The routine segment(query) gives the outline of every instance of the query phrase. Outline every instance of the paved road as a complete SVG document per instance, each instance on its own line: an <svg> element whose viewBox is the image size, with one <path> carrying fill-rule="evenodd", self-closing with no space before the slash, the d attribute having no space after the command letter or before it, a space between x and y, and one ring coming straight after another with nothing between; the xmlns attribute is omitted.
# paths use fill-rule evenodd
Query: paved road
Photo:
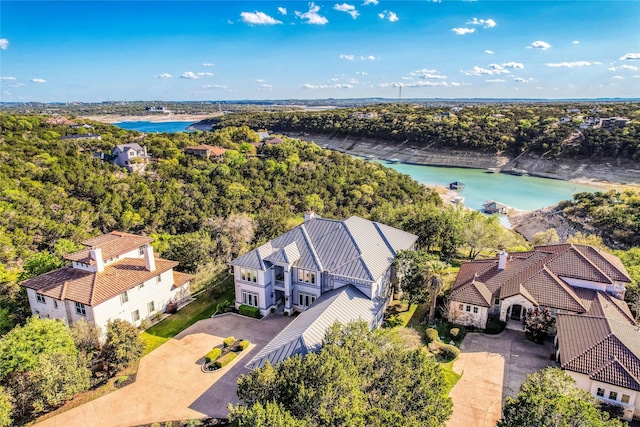
<svg viewBox="0 0 640 427"><path fill-rule="evenodd" d="M495 427L497 422L501 418L502 406L506 396L515 396L526 375L555 363L549 360L550 353L554 352L552 344L539 345L526 340L522 332L507 330L498 335L489 335L474 333L468 333L462 342L460 358L454 363L454 371L463 375L448 395L453 399L453 414L446 427Z"/></svg>
<svg viewBox="0 0 640 427"><path fill-rule="evenodd" d="M243 366L293 319L289 317L272 315L260 321L232 314L200 321L167 342L141 360L135 383L88 403L39 423L38 426L65 427L73 426L94 427L110 427L127 426L172 420L211 417L226 417L228 403L238 403L236 381L239 375L250 372ZM252 346L223 370L212 373L202 373L200 367L203 356L213 347L220 344L226 336L249 339Z"/></svg>

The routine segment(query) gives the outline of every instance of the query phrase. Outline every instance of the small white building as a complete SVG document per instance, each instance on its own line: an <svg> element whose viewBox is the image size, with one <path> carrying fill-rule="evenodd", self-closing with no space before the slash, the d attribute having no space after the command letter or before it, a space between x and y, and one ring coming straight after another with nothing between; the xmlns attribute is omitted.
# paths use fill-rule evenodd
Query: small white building
<svg viewBox="0 0 640 427"><path fill-rule="evenodd" d="M112 151L112 156L114 164L125 168L130 172L136 172L144 170L150 158L147 153L147 150L145 146L141 146L137 143L132 143L128 144L121 144L116 146Z"/></svg>
<svg viewBox="0 0 640 427"><path fill-rule="evenodd" d="M139 326L143 320L165 310L169 302L180 302L190 297L189 286L193 276L172 270L179 262L156 258L153 253L153 249L149 244L154 239L120 232L113 232L82 242L87 248L64 257L72 262L72 266L61 268L27 280L20 284L26 288L32 313L41 317L59 319L70 325L81 319L93 322L104 330L108 320L121 319Z"/></svg>

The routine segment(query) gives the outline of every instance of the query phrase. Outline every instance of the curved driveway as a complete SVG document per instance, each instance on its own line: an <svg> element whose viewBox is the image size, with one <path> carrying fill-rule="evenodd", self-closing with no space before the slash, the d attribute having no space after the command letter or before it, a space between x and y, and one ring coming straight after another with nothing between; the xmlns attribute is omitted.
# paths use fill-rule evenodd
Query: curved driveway
<svg viewBox="0 0 640 427"><path fill-rule="evenodd" d="M272 315L259 321L235 314L229 314L199 321L143 358L140 363L135 383L37 424L39 426L58 426L109 427L128 426L173 420L213 417L226 417L228 403L238 404L236 381L239 375L250 372L243 366L287 325L292 321L291 317ZM220 344L226 336L249 339L252 345L227 367L219 372L203 373L200 368L203 356L213 347Z"/></svg>

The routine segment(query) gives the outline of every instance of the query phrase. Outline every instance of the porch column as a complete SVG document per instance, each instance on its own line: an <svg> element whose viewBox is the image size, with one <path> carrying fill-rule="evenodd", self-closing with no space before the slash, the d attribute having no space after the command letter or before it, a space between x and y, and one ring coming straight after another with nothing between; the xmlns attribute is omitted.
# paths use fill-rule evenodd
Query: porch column
<svg viewBox="0 0 640 427"><path fill-rule="evenodd" d="M284 311L291 315L292 309L292 302L293 298L291 280L291 270L289 265L284 265L284 280L285 306Z"/></svg>

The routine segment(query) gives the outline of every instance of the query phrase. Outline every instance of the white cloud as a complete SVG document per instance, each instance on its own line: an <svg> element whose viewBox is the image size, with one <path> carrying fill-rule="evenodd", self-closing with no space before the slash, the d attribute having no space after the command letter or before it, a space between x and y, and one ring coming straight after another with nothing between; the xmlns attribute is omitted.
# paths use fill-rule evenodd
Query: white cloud
<svg viewBox="0 0 640 427"><path fill-rule="evenodd" d="M10 43L9 43L8 39L4 38L1 38L0 41L0 50L7 50L9 46Z"/></svg>
<svg viewBox="0 0 640 427"><path fill-rule="evenodd" d="M240 16L241 16L243 22L252 25L271 25L282 24L282 21L277 20L263 12L255 11L257 12L241 12Z"/></svg>
<svg viewBox="0 0 640 427"><path fill-rule="evenodd" d="M469 71L461 71L466 75L477 75L475 76L484 75L493 75L506 74L510 74L510 71L506 70L505 68L498 64L489 64L490 69L487 69L476 66Z"/></svg>
<svg viewBox="0 0 640 427"><path fill-rule="evenodd" d="M316 6L312 1L309 5L309 11L304 13L297 11L294 13L300 18L306 20L306 24L320 25L324 25L329 22L327 18L318 14L320 10L320 6Z"/></svg>
<svg viewBox="0 0 640 427"><path fill-rule="evenodd" d="M523 78L522 78L519 77L514 79L514 82L519 82L524 83L528 82L528 80Z"/></svg>
<svg viewBox="0 0 640 427"><path fill-rule="evenodd" d="M212 63L203 63L202 66L207 67L213 67L216 65Z"/></svg>
<svg viewBox="0 0 640 427"><path fill-rule="evenodd" d="M527 47L528 48L543 50L547 50L547 49L551 48L551 45L543 41L534 41L532 44Z"/></svg>
<svg viewBox="0 0 640 427"><path fill-rule="evenodd" d="M616 67L612 66L613 67L609 67L608 70L609 71L617 71Z"/></svg>
<svg viewBox="0 0 640 427"><path fill-rule="evenodd" d="M166 73L162 73L164 74L160 74L153 77L157 78L172 78L173 76L173 75Z"/></svg>
<svg viewBox="0 0 640 427"><path fill-rule="evenodd" d="M433 74L427 73L420 76L420 79L426 80L433 79L447 79L447 76L443 75Z"/></svg>
<svg viewBox="0 0 640 427"><path fill-rule="evenodd" d="M486 82L493 83L502 83L507 81L502 79L497 78L495 79L489 79L485 80Z"/></svg>
<svg viewBox="0 0 640 427"><path fill-rule="evenodd" d="M377 86L383 88L395 87L393 88L401 87L409 87L413 88L426 87L447 87L450 85L446 82L434 82L422 80L415 82L411 83L393 82L389 83L385 82L386 83L381 83ZM457 83L453 84L452 85L456 86L461 85Z"/></svg>
<svg viewBox="0 0 640 427"><path fill-rule="evenodd" d="M197 79L199 78L198 75L190 71L187 71L180 75L181 78L190 79Z"/></svg>
<svg viewBox="0 0 640 427"><path fill-rule="evenodd" d="M467 86L471 85L470 83L462 82L451 82L450 85L453 86L457 87L458 86Z"/></svg>
<svg viewBox="0 0 640 427"><path fill-rule="evenodd" d="M549 67L564 67L571 68L580 67L591 66L592 64L591 62L585 61L575 61L571 62L551 63L546 63L545 65Z"/></svg>
<svg viewBox="0 0 640 427"><path fill-rule="evenodd" d="M0 76L0 80L17 80L16 77L6 76Z"/></svg>
<svg viewBox="0 0 640 427"><path fill-rule="evenodd" d="M347 13L351 15L353 19L355 19L359 16L359 12L356 10L354 5L350 5L346 3L341 3L343 4L335 4L334 7L335 10Z"/></svg>
<svg viewBox="0 0 640 427"><path fill-rule="evenodd" d="M214 84L216 85L203 85L202 88L209 89L209 88L216 89L225 89L228 87L224 85Z"/></svg>
<svg viewBox="0 0 640 427"><path fill-rule="evenodd" d="M262 84L257 87L258 90L272 90L273 86L269 84Z"/></svg>
<svg viewBox="0 0 640 427"><path fill-rule="evenodd" d="M318 85L304 84L302 87L305 89L315 90L316 89L349 89L354 87L353 85L347 84L322 85Z"/></svg>
<svg viewBox="0 0 640 427"><path fill-rule="evenodd" d="M640 53L627 53L620 58L620 60L633 60L640 59Z"/></svg>
<svg viewBox="0 0 640 427"><path fill-rule="evenodd" d="M351 54L340 54L340 59L353 60L355 59L355 56Z"/></svg>
<svg viewBox="0 0 640 427"><path fill-rule="evenodd" d="M363 76L368 75L368 72L360 72L356 71L357 76L358 75L362 75Z"/></svg>
<svg viewBox="0 0 640 427"><path fill-rule="evenodd" d="M620 69L624 69L636 71L638 70L638 67L636 66L624 64L625 65L620 66Z"/></svg>
<svg viewBox="0 0 640 427"><path fill-rule="evenodd" d="M197 75L198 77L209 76L213 76L213 74L209 72L198 72Z"/></svg>
<svg viewBox="0 0 640 427"><path fill-rule="evenodd" d="M397 22L399 19L396 13L392 12L393 11L384 10L384 11L378 14L379 18L382 19L386 19L391 22Z"/></svg>
<svg viewBox="0 0 640 427"><path fill-rule="evenodd" d="M287 9L283 7L278 7L278 12L282 15L287 15Z"/></svg>
<svg viewBox="0 0 640 427"><path fill-rule="evenodd" d="M46 83L46 80L39 78L35 78L31 80L31 82L38 83Z"/></svg>
<svg viewBox="0 0 640 427"><path fill-rule="evenodd" d="M488 20L482 19L478 19L474 17L473 20L467 21L466 24L469 25L477 25L481 26L486 29L487 28L492 28L496 26L496 22L492 19L486 19Z"/></svg>
<svg viewBox="0 0 640 427"><path fill-rule="evenodd" d="M266 80L262 79L254 79L253 82L256 83L266 83Z"/></svg>
<svg viewBox="0 0 640 427"><path fill-rule="evenodd" d="M374 5L376 5L380 2L377 0L364 0L364 1L363 5L365 6L373 4Z"/></svg>
<svg viewBox="0 0 640 427"><path fill-rule="evenodd" d="M575 44L579 44L579 42L580 41L576 40L571 43Z"/></svg>
<svg viewBox="0 0 640 427"><path fill-rule="evenodd" d="M368 55L370 56L360 56L360 60L371 60L371 61L379 59L372 55Z"/></svg>
<svg viewBox="0 0 640 427"><path fill-rule="evenodd" d="M453 28L450 30L454 32L458 35L463 35L473 33L475 33L475 28L467 28L462 27L458 28Z"/></svg>
<svg viewBox="0 0 640 427"><path fill-rule="evenodd" d="M441 0L431 0L432 2L436 3L440 3L443 1Z"/></svg>
<svg viewBox="0 0 640 427"><path fill-rule="evenodd" d="M522 63L512 62L508 62L506 63L501 63L502 67L506 68L517 69L524 69L524 65Z"/></svg>
<svg viewBox="0 0 640 427"><path fill-rule="evenodd" d="M616 75L611 78L613 79L624 79L624 77L622 76Z"/></svg>
<svg viewBox="0 0 640 427"><path fill-rule="evenodd" d="M408 76L404 76L400 78L403 80L413 80L413 78Z"/></svg>
<svg viewBox="0 0 640 427"><path fill-rule="evenodd" d="M493 51L489 50L485 50L484 53L487 54L493 55L494 53Z"/></svg>
<svg viewBox="0 0 640 427"><path fill-rule="evenodd" d="M431 73L437 73L438 71L434 69L428 69L424 68L419 70L418 70L409 73L410 75L415 76L420 74Z"/></svg>
<svg viewBox="0 0 640 427"><path fill-rule="evenodd" d="M14 84L10 84L7 86L14 88L18 88L26 85L21 83L16 83Z"/></svg>

